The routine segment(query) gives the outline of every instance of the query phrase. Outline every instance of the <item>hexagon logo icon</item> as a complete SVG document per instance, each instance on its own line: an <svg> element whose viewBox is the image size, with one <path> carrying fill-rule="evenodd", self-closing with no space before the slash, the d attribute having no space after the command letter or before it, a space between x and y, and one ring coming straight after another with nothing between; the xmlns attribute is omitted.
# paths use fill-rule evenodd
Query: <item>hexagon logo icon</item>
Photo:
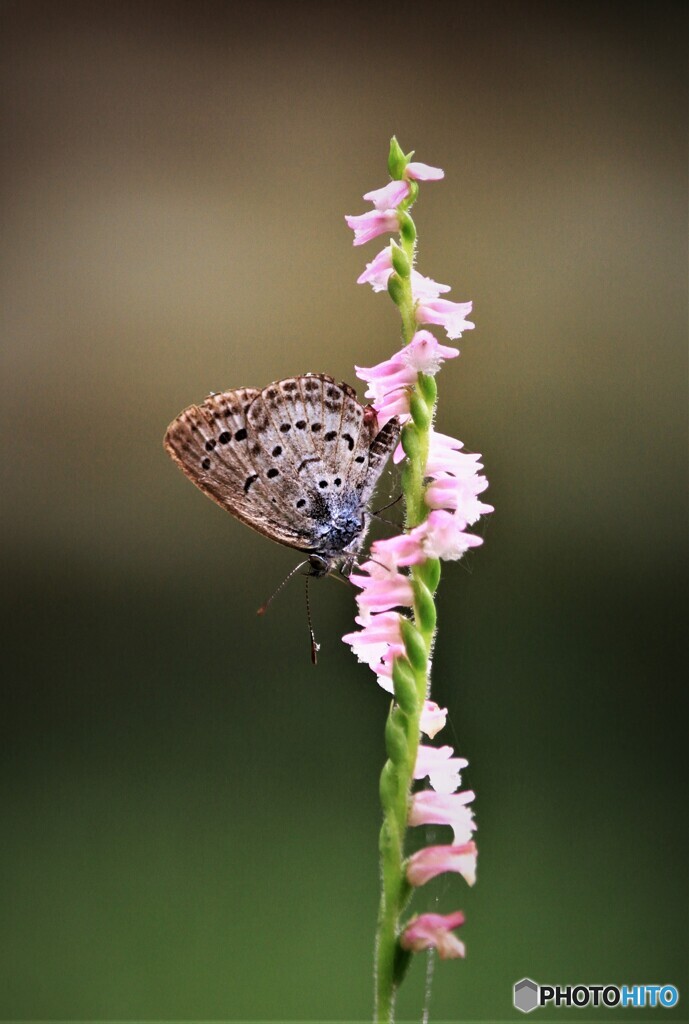
<svg viewBox="0 0 689 1024"><path fill-rule="evenodd" d="M514 984L513 999L513 1003L514 1007L524 1013L528 1013L536 1009L539 1004L539 985L529 978L525 978Z"/></svg>

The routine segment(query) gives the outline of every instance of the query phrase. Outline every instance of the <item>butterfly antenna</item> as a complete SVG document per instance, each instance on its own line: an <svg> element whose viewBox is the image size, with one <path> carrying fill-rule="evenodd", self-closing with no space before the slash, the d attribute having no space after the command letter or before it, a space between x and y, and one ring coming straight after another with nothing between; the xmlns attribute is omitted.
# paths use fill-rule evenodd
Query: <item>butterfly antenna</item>
<svg viewBox="0 0 689 1024"><path fill-rule="evenodd" d="M317 663L317 653L321 646L316 641L312 623L309 595L309 576L306 576L305 585L306 604L308 628L309 628L311 647L311 660L314 667Z"/></svg>
<svg viewBox="0 0 689 1024"><path fill-rule="evenodd" d="M304 566L309 562L305 560L300 563L286 576L273 593L263 605L257 609L257 614L263 616L272 602L277 595L291 578Z"/></svg>
<svg viewBox="0 0 689 1024"><path fill-rule="evenodd" d="M391 526L399 528L401 524L396 523L379 514L395 505L402 499L402 492L397 497L385 505L376 510L370 510L369 513L372 518Z"/></svg>
<svg viewBox="0 0 689 1024"><path fill-rule="evenodd" d="M393 506L399 502L403 496L401 492L397 497L385 505L374 511L370 514L377 516L380 512L384 511Z"/></svg>

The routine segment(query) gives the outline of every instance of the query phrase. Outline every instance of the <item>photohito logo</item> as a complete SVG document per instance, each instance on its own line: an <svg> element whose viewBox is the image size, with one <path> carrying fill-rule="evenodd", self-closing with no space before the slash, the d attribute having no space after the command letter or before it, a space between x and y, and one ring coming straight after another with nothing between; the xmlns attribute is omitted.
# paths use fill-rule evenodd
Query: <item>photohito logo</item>
<svg viewBox="0 0 689 1024"><path fill-rule="evenodd" d="M528 977L514 984L513 997L514 1007L524 1013L529 1013L537 1008L549 1005L582 1008L590 1006L618 1007L627 1008L660 1007L669 1008L675 1006L679 999L678 989L673 985L644 984L630 985L540 985Z"/></svg>

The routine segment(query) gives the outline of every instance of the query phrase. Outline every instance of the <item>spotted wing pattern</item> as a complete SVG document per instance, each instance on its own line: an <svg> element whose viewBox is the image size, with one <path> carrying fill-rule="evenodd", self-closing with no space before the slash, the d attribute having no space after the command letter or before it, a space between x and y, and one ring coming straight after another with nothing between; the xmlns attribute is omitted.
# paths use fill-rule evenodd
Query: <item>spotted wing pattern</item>
<svg viewBox="0 0 689 1024"><path fill-rule="evenodd" d="M166 450L196 485L224 508L257 531L281 543L301 550L336 555L348 545L347 536L337 526L344 516L350 524L356 517L358 531L365 529L364 510L400 431L395 420L378 432L374 410L359 403L351 386L317 374L282 379L261 390L244 388L208 397L200 406L190 406L169 426L165 439Z"/></svg>

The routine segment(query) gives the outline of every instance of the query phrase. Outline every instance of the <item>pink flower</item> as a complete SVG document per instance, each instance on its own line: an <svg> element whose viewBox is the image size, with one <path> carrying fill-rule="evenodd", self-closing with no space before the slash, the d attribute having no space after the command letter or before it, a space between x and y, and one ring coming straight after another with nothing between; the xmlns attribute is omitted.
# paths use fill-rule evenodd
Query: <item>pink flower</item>
<svg viewBox="0 0 689 1024"><path fill-rule="evenodd" d="M404 363L416 372L434 376L438 373L444 360L457 357L460 351L454 347L442 346L429 331L421 330L416 332L409 344L399 351L399 355Z"/></svg>
<svg viewBox="0 0 689 1024"><path fill-rule="evenodd" d="M411 857L407 864L407 877L412 886L421 886L438 875L447 872L455 872L461 874L469 885L474 886L476 879L476 872L477 850L474 841L456 846L439 845L423 848Z"/></svg>
<svg viewBox="0 0 689 1024"><path fill-rule="evenodd" d="M394 685L392 677L394 660L406 651L402 645L397 646L391 645L381 659L380 663L372 669L376 672L378 685L387 692L394 694Z"/></svg>
<svg viewBox="0 0 689 1024"><path fill-rule="evenodd" d="M424 704L421 714L420 723L420 731L432 738L445 727L447 715L447 709L442 709L433 701L427 700Z"/></svg>
<svg viewBox="0 0 689 1024"><path fill-rule="evenodd" d="M445 560L458 560L470 548L479 546L483 543L483 539L465 531L467 524L459 514L441 510L433 510L423 525L425 529L421 544L424 554L429 558L439 558ZM484 508L491 509L490 505Z"/></svg>
<svg viewBox="0 0 689 1024"><path fill-rule="evenodd" d="M445 560L458 560L470 548L480 546L483 542L482 538L466 532L467 523L460 514L440 509L433 509L423 523L413 529L407 534L393 540L399 543L399 551L404 553L405 560L396 562L399 566L417 564L429 558L439 558ZM492 510L492 506L481 506L485 510Z"/></svg>
<svg viewBox="0 0 689 1024"><path fill-rule="evenodd" d="M444 176L444 170L419 162L410 162L406 167L404 172L405 177L420 181L430 181L441 180Z"/></svg>
<svg viewBox="0 0 689 1024"><path fill-rule="evenodd" d="M449 435L444 434L431 427L430 444L435 454L446 450L457 451L461 450L464 446L463 442Z"/></svg>
<svg viewBox="0 0 689 1024"><path fill-rule="evenodd" d="M419 301L435 299L442 293L450 292L451 286L439 283L412 270L411 275L413 297L415 301Z"/></svg>
<svg viewBox="0 0 689 1024"><path fill-rule="evenodd" d="M431 509L440 509L453 511L470 525L476 522L480 516L493 511L493 507L478 500L478 494L482 493L488 486L488 480L483 476L476 474L471 477L462 479L449 476L439 478L432 481L425 493L425 502Z"/></svg>
<svg viewBox="0 0 689 1024"><path fill-rule="evenodd" d="M391 611L374 614L367 613L357 617L356 621L364 628L344 636L343 641L349 644L360 662L367 664L376 674L379 685L388 692L393 693L392 670L393 660L405 652L400 630L401 614Z"/></svg>
<svg viewBox="0 0 689 1024"><path fill-rule="evenodd" d="M410 187L407 181L401 180L393 180L383 187L366 193L363 198L372 202L378 211L389 210L397 207L410 195Z"/></svg>
<svg viewBox="0 0 689 1024"><path fill-rule="evenodd" d="M389 611L370 616L368 623L363 617L357 617L356 621L364 627L360 630L347 634L342 638L345 643L349 644L360 662L365 663L376 672L383 657L387 654L391 647L395 649L395 655L403 653L404 649L400 629L400 616L398 612Z"/></svg>
<svg viewBox="0 0 689 1024"><path fill-rule="evenodd" d="M400 943L403 948L416 952L429 948L436 948L440 959L465 957L465 945L452 934L452 930L462 925L465 919L462 912L458 911L448 915L442 915L427 913L414 918L405 929L400 939Z"/></svg>
<svg viewBox="0 0 689 1024"><path fill-rule="evenodd" d="M460 351L452 347L441 345L429 331L419 330L410 342L389 359L369 368L356 366L356 376L370 384L365 397L372 399L381 425L395 415L404 423L409 419L409 390L417 381L420 372L435 376L444 360L458 356Z"/></svg>
<svg viewBox="0 0 689 1024"><path fill-rule="evenodd" d="M454 752L451 746L435 747L419 744L414 773L414 779L422 779L428 776L431 785L436 792L447 794L454 793L461 783L460 770L468 765L468 760L452 756Z"/></svg>
<svg viewBox="0 0 689 1024"><path fill-rule="evenodd" d="M477 470L483 468L480 454L462 452L463 443L446 435L440 434L431 428L429 439L429 450L427 464L428 475L436 476L447 474L461 478L468 478L476 474Z"/></svg>
<svg viewBox="0 0 689 1024"><path fill-rule="evenodd" d="M461 337L463 331L474 328L474 323L465 319L472 309L472 302L456 303L446 299L437 298L422 301L417 305L415 314L417 322L435 324L442 326L451 340Z"/></svg>
<svg viewBox="0 0 689 1024"><path fill-rule="evenodd" d="M396 232L399 228L399 221L396 208L406 199L410 191L410 187L407 181L395 180L382 188L366 193L363 197L374 204L374 209L364 214L345 217L346 223L355 233L353 245L362 245L381 234L388 232Z"/></svg>
<svg viewBox="0 0 689 1024"><path fill-rule="evenodd" d="M378 292L387 290L387 282L393 270L392 262L391 247L388 246L377 254L371 262L366 265L366 270L357 278L357 283L367 283L371 284L373 291Z"/></svg>
<svg viewBox="0 0 689 1024"><path fill-rule="evenodd" d="M462 443L446 435L431 430L426 471L431 480L425 494L425 502L432 509L443 513L429 516L427 530L422 546L427 555L445 558L458 558L470 547L481 543L480 539L464 533L467 524L472 524L483 514L493 511L493 507L478 500L478 496L488 487L488 479L477 471L483 468L480 455L461 452ZM398 461L397 450L393 460ZM450 512L456 513L452 518L448 516Z"/></svg>
<svg viewBox="0 0 689 1024"><path fill-rule="evenodd" d="M344 217L348 226L353 230L355 235L353 245L361 245L378 236L387 232L394 232L398 230L398 219L396 210L373 210L360 215Z"/></svg>
<svg viewBox="0 0 689 1024"><path fill-rule="evenodd" d="M401 534L397 536L374 542L371 547L371 557L377 562L394 571L401 567L405 567L423 562L426 557L416 536L414 530L407 534Z"/></svg>
<svg viewBox="0 0 689 1024"><path fill-rule="evenodd" d="M469 841L475 828L472 812L466 805L474 799L475 794L471 791L449 794L437 793L431 790L424 790L413 795L409 820L411 826L430 824L450 825L454 833L454 845L461 845Z"/></svg>
<svg viewBox="0 0 689 1024"><path fill-rule="evenodd" d="M362 626L361 630L355 633L349 634L344 639L350 644L350 638L365 637L365 642L373 644L380 643L393 644L402 643L400 624L401 616L398 612L377 613L370 622L365 623L358 616L355 621Z"/></svg>
<svg viewBox="0 0 689 1024"><path fill-rule="evenodd" d="M365 271L357 278L357 283L370 283L374 292L381 292L387 289L389 278L393 271L391 247L387 246L367 265ZM442 294L450 291L452 287L437 282L412 269L411 273L412 295L415 302L435 300Z"/></svg>
<svg viewBox="0 0 689 1024"><path fill-rule="evenodd" d="M369 560L358 567L359 571L350 575L351 582L363 591L357 597L358 606L364 616L371 612L387 611L399 606L412 606L414 599L412 587L409 578Z"/></svg>
<svg viewBox="0 0 689 1024"><path fill-rule="evenodd" d="M418 376L403 360L400 353L396 353L393 357L370 368L356 366L355 369L358 377L369 384L365 397L372 399L381 426L396 414L402 423L409 419L409 390L416 382Z"/></svg>

